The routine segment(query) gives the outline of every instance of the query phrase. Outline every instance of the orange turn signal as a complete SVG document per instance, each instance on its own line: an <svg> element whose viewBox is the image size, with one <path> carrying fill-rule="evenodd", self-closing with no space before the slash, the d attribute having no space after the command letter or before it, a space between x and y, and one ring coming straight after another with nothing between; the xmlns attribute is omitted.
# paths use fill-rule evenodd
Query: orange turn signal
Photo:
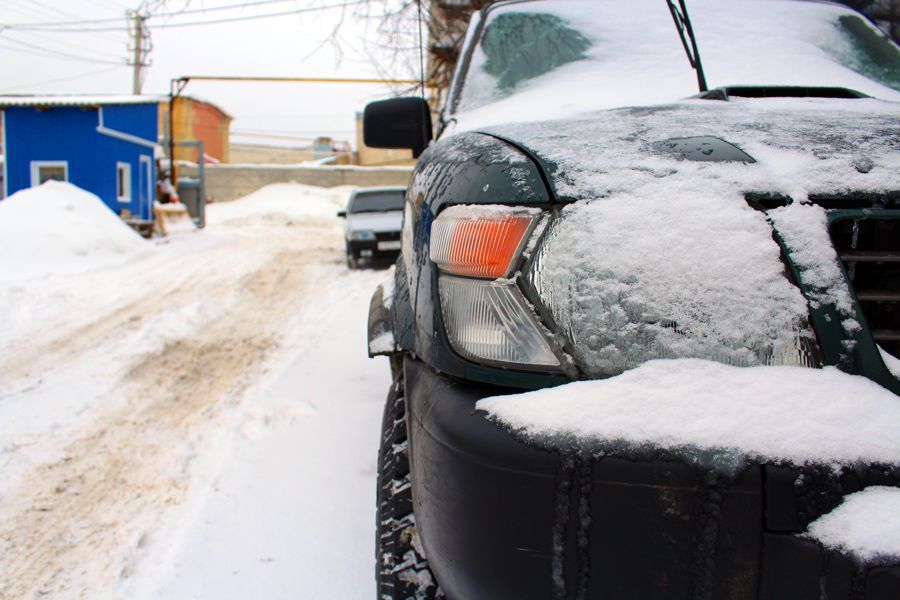
<svg viewBox="0 0 900 600"><path fill-rule="evenodd" d="M486 206L465 205L451 207L443 211L432 224L430 251L431 258L442 271L462 276L497 279L509 276L541 211L535 208L511 207L494 205Z"/></svg>

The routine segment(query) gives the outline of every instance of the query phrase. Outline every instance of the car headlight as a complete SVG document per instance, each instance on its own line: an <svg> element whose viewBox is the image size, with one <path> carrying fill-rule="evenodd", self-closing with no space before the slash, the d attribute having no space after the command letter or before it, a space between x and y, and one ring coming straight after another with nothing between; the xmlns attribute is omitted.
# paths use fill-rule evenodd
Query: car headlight
<svg viewBox="0 0 900 600"><path fill-rule="evenodd" d="M370 230L357 230L350 232L350 239L354 241L372 241L376 239L375 233Z"/></svg>
<svg viewBox="0 0 900 600"><path fill-rule="evenodd" d="M504 365L558 370L561 364L560 355L554 348L545 330L515 282L509 278L521 262L522 251L542 214L541 209L498 206L453 206L441 212L431 226L430 257L440 270L439 285L440 303L446 331L452 347L463 357L483 362Z"/></svg>

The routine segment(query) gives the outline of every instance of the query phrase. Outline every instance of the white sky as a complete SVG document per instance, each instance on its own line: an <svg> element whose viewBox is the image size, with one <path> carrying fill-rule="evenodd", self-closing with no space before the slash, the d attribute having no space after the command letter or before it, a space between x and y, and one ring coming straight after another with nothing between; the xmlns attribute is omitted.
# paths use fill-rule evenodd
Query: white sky
<svg viewBox="0 0 900 600"><path fill-rule="evenodd" d="M375 24L352 14L358 7L324 10L228 23L178 27L173 24L286 12L296 9L337 5L347 0L170 0L147 22L152 36L152 65L144 73L143 92L168 94L170 79L188 75L244 75L298 77L415 78L416 72L398 67L395 71L380 73L374 62ZM0 93L131 93L132 69L124 63L130 54L125 11L138 6L140 0L0 0ZM191 82L184 93L214 102L235 118L231 133L252 131L311 138L321 134L354 142L354 115L369 101L390 95L391 89L383 85ZM82 25L82 29L111 29L107 31L27 31L3 26L97 19L120 19L112 22ZM336 25L342 18L340 53L327 41ZM266 138L265 143L294 145L292 141ZM197 12L177 15L182 9ZM382 59L381 69L390 61ZM222 11L223 6L238 7Z"/></svg>

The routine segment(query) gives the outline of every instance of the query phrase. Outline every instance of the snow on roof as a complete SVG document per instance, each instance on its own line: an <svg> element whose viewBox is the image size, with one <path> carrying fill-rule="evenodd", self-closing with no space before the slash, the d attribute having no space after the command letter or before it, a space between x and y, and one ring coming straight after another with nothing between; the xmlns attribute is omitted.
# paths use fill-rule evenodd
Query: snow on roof
<svg viewBox="0 0 900 600"><path fill-rule="evenodd" d="M577 382L553 388L483 399L476 407L489 413L490 417L528 439L550 447L600 453L636 455L664 451L727 473L741 467L747 459L802 464L851 465L858 463L900 464L900 401L893 393L863 377L846 374L832 367L817 369L797 367L736 367L694 359L651 361L610 379Z"/></svg>
<svg viewBox="0 0 900 600"><path fill-rule="evenodd" d="M0 95L0 107L5 106L93 106L147 104L155 104L168 100L168 96L158 95L123 95L111 94L109 95Z"/></svg>
<svg viewBox="0 0 900 600"><path fill-rule="evenodd" d="M845 497L843 503L831 512L822 516L810 524L807 532L804 536L815 540L827 547L850 554L857 561L864 564L890 563L895 564L900 557L900 489L883 486L873 486Z"/></svg>
<svg viewBox="0 0 900 600"><path fill-rule="evenodd" d="M0 281L17 281L54 275L80 273L125 262L148 247L147 243L104 204L100 198L69 183L49 181L41 186L20 191L0 202Z"/></svg>

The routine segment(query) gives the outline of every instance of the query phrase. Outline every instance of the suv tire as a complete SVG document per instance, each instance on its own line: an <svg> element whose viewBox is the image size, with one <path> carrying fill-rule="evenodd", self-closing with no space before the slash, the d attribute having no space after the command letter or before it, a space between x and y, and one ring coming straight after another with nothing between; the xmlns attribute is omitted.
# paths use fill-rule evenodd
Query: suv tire
<svg viewBox="0 0 900 600"><path fill-rule="evenodd" d="M378 461L376 542L376 579L378 599L408 600L431 600L443 597L430 570L418 537L413 509L411 484L408 457L404 386L403 375L401 370L396 376L387 397L382 424L382 433Z"/></svg>

